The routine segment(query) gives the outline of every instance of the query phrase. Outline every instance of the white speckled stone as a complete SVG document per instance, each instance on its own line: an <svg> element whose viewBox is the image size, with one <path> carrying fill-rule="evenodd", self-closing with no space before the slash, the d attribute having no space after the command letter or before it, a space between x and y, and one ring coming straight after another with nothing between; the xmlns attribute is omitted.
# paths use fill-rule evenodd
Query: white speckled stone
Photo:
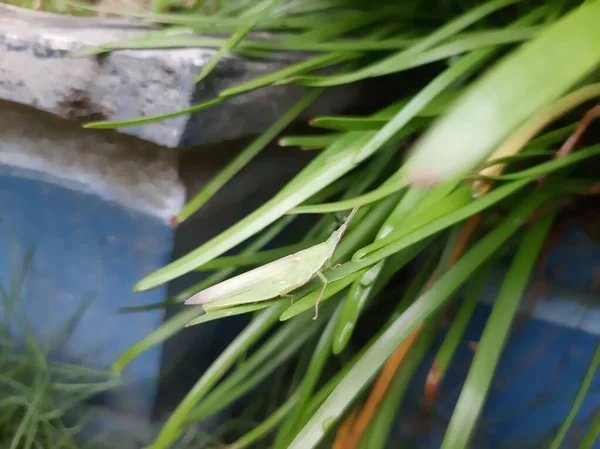
<svg viewBox="0 0 600 449"><path fill-rule="evenodd" d="M216 97L221 90L263 75L277 69L290 62L292 55L281 55L268 59L224 58L205 80L195 85L194 77L214 54L212 49L126 50L90 57L72 57L72 52L86 46L91 46L142 35L152 30L150 25L132 20L70 17L26 10L0 4L0 99L28 105L68 119L80 121L103 120L119 120L162 114L188 107L193 104ZM149 124L124 128L119 131L168 147L191 146L234 139L264 130L298 99L303 92L302 87L281 85L260 89L191 115L185 115ZM329 91L307 115L318 113L332 113L356 99L356 87L343 87Z"/></svg>

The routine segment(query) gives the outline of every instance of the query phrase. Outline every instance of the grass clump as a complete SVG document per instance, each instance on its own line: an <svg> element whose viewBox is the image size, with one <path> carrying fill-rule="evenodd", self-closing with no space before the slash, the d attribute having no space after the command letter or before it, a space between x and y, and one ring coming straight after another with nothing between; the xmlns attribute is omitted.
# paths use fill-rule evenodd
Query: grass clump
<svg viewBox="0 0 600 449"><path fill-rule="evenodd" d="M68 340L70 332L75 328L79 317L89 302L85 302L81 311L69 319L59 334L41 344L38 340L20 301L21 293L33 253L27 253L22 268L13 274L10 285L0 287L0 316L2 320L0 327L0 447L13 449L46 448L99 448L108 446L93 443L82 433L94 415L94 410L86 405L86 401L101 393L115 389L121 385L120 377L111 372L93 369L73 363L62 362L51 356Z"/></svg>
<svg viewBox="0 0 600 449"><path fill-rule="evenodd" d="M193 215L308 106L330 87L389 77L409 86L400 96L388 95L386 107L369 115L315 117L310 123L319 133L280 137L281 145L313 150L316 157L260 208L188 254L140 280L134 288L148 290L195 270L212 270L212 276L173 299L176 303L241 271L324 241L352 208L359 209L333 255L331 268L324 271L328 287L313 279L293 292L294 304L284 297L243 305L228 297L228 308L208 312L199 307L188 307L123 354L113 367L118 371L141 353L181 330L184 326L251 312L251 322L200 378L166 422L152 447L164 449L180 441L188 428L255 390L280 369L305 373L284 392L262 423L228 447L242 449L264 438L273 449L349 448L385 448L396 412L406 399L407 386L427 351L438 353L424 390L431 408L490 268L510 249L515 250L442 443L442 449L466 449L472 440L501 353L506 344L529 278L564 204L583 201L598 192L599 145L584 136L590 120L579 121L600 96L600 27L600 2L491 0L484 2L435 1L361 2L346 0L269 0L218 3L218 9L166 13L162 6L129 15L157 23L163 29L142 37L81 50L80 55L98 54L125 48L168 48L201 47L218 49L197 80L203 80L226 54L265 59L276 52L298 53L298 61L274 72L220 92L218 96L184 110L158 116L86 124L90 128L115 128L142 124L208 108L241 94L275 84L304 85L307 93L291 110L246 148L174 218L179 223ZM290 247L263 249L300 214L316 214L313 226ZM436 348L439 323L448 314L455 317L450 331ZM466 285L469 293L454 316L451 305ZM582 390L565 422L570 425L586 392ZM238 256L222 256L249 241ZM553 447L558 447L566 430L560 428ZM318 320L312 321L312 310L321 301ZM597 356L589 369L595 374Z"/></svg>

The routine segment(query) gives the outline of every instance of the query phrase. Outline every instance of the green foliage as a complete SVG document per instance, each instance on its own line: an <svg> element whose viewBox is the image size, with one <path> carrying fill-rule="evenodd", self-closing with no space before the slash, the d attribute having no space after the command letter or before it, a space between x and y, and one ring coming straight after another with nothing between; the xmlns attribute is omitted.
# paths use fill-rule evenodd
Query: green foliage
<svg viewBox="0 0 600 449"><path fill-rule="evenodd" d="M119 376L109 372L54 360L48 355L69 340L70 334L91 301L83 301L79 310L67 320L56 335L44 339L44 344L40 343L20 303L21 293L32 258L32 252L26 252L20 268L18 264L19 250L14 247L10 285L0 287L0 360L0 448L21 449L44 447L59 447L73 449L110 447L110 435L104 435L105 440L101 445L90 441L83 443L86 439L80 435L87 422L93 419L98 410L82 405L86 400L100 393L114 389L122 384Z"/></svg>
<svg viewBox="0 0 600 449"><path fill-rule="evenodd" d="M87 128L109 128L139 125L212 107L235 96L268 86L290 84L307 87L306 95L239 155L183 209L176 219L184 221L208 201L260 151L279 136L308 105L330 87L391 75L407 86L401 99L389 94L386 107L368 116L317 116L310 123L320 134L280 136L280 146L316 150L313 160L261 207L196 249L138 281L135 290L148 290L195 270L215 271L209 278L167 302L181 302L229 278L238 271L250 273L243 301L234 300L217 310L191 305L123 354L112 367L119 372L138 355L190 325L252 312L254 318L197 382L164 425L152 448L163 449L175 444L192 425L247 394L277 370L292 366L306 375L290 387L264 421L229 447L243 449L274 433L273 448L310 449L329 444L342 417L358 402L390 355L416 329L422 329L367 430L373 448L383 448L416 368L428 350L437 353L439 376L443 378L474 309L485 274L509 243L518 242L517 250L494 307L445 436L443 448L468 448L527 281L561 203L585 192L594 181L583 168L600 160L599 145L585 145L567 157L556 159L552 156L574 129L589 102L599 97L600 33L600 1L559 0L542 3L523 0L368 2L345 0L267 0L194 4L186 11L171 13L163 2L155 2L153 11L127 13L163 27L147 36L83 49L78 54L99 54L123 48L216 47L215 56L197 77L205 78L226 53L262 59L276 52L301 53L303 57L276 71L222 91L218 96L184 110L158 116L87 124ZM293 291L294 303L277 295L284 292L252 275L276 267L286 282L290 266L279 258L321 245L335 228L335 212L360 207L343 238L326 254L339 266L323 267L328 286L308 277ZM469 246L455 265L447 268L438 247L452 248L463 221L479 213L489 230ZM299 214L324 214L290 246L261 250ZM464 284L470 289L440 347L433 348L437 321ZM596 356L571 412L555 438L556 448L572 422L598 364ZM410 267L415 270L399 291L392 289L394 276ZM600 427L596 418L579 446L590 447ZM318 320L312 321L312 310L321 299L323 303ZM222 256L250 239L238 256ZM386 322L374 310L394 310ZM157 308L166 304L154 304L130 309ZM433 265L440 269L430 284Z"/></svg>

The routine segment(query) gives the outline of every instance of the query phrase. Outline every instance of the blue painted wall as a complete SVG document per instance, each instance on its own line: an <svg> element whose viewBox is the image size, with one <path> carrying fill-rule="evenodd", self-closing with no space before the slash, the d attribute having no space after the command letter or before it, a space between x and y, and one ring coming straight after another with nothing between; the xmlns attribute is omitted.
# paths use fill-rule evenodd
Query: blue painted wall
<svg viewBox="0 0 600 449"><path fill-rule="evenodd" d="M600 300L598 278L600 271L600 246L577 226L571 224L542 259L543 279L533 279L522 303L529 317L516 322L507 345L503 353L471 447L477 449L546 449L569 412L600 340ZM421 418L424 382L433 361L433 354L429 354L414 378L406 401L396 422L397 432L420 449L438 449L460 393L474 353L468 342L478 342L491 310L490 304L483 303L478 305L454 360L447 373L431 416L427 421ZM565 449L575 449L600 406L600 373L596 373L593 383L575 422L561 447ZM501 268L492 278L482 295L492 300L497 295L505 270ZM600 440L593 447L600 449ZM393 441L389 448L396 448Z"/></svg>
<svg viewBox="0 0 600 449"><path fill-rule="evenodd" d="M170 260L174 230L156 218L131 210L88 193L39 179L39 173L4 168L0 176L0 276L4 286L9 280L12 248L18 244L22 252L30 248L34 249L33 261L23 289L22 303L41 341L47 341L61 329L65 322L90 297L92 301L70 339L59 348L59 357L77 361L88 366L106 368L127 348L159 325L162 320L162 311L121 315L118 309L123 306L165 300L165 288L142 293L132 293L132 287L137 280ZM107 397L108 404L116 410L143 418L150 417L154 399L156 378L159 371L160 347L143 354L126 369L123 380L132 384L119 393Z"/></svg>

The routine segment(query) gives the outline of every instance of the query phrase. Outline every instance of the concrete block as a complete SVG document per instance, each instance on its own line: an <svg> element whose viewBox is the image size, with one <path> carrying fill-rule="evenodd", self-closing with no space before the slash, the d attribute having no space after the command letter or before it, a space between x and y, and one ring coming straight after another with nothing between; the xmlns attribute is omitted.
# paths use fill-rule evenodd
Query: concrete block
<svg viewBox="0 0 600 449"><path fill-rule="evenodd" d="M221 90L256 78L298 60L298 56L279 55L266 59L247 59L227 56L206 79L196 85L193 78L216 52L212 49L122 50L105 55L86 57L73 57L72 52L81 48L144 35L154 29L151 25L133 20L71 17L25 10L7 5L0 5L0 99L28 105L70 120L83 121L108 120L113 121L162 114L182 109L217 96ZM304 93L303 87L282 85L264 88L231 99L209 109L149 124L122 128L120 132L169 147L186 147L234 139L263 131ZM351 103L357 94L356 87L344 87L331 90L303 116L333 112Z"/></svg>

